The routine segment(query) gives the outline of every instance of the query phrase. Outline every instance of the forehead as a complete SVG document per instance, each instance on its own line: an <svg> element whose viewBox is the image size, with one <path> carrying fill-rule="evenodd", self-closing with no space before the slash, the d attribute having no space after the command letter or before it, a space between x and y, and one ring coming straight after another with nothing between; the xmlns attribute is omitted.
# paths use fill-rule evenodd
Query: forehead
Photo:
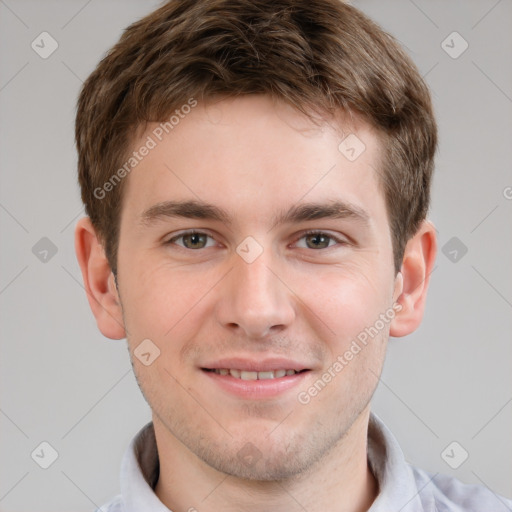
<svg viewBox="0 0 512 512"><path fill-rule="evenodd" d="M154 204L170 200L197 200L217 205L242 220L246 215L270 222L285 207L331 199L339 199L369 211L370 216L382 215L384 200L377 174L380 164L381 147L379 139L369 126L357 118L341 117L315 122L288 105L263 96L247 96L206 103L197 103L191 108L178 109L167 120L160 123L149 123L132 144L132 151L145 154L129 176L125 192L124 205L129 207L126 214L134 220ZM144 146L151 149L141 151Z"/></svg>

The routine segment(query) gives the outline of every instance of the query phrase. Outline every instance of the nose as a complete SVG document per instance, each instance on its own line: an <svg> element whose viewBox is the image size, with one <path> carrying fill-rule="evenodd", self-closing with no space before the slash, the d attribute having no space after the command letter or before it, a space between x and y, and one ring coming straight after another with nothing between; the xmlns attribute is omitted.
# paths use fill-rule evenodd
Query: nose
<svg viewBox="0 0 512 512"><path fill-rule="evenodd" d="M272 263L272 256L265 251L255 261L248 263L236 254L234 256L234 267L225 279L219 292L219 299L216 312L218 321L235 334L252 339L258 339L280 332L290 325L295 317L295 310L293 306L293 294L278 271L276 265Z"/></svg>

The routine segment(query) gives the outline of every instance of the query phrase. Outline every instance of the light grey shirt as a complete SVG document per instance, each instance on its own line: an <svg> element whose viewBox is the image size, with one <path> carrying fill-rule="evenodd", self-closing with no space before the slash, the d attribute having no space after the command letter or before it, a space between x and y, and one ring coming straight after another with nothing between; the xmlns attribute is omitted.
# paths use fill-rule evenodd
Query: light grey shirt
<svg viewBox="0 0 512 512"><path fill-rule="evenodd" d="M439 474L433 474L411 466L406 461L396 439L380 419L372 413L370 419L368 433L368 461L379 486L379 493L368 512L512 512L512 501L496 494L485 486L464 484L453 477ZM169 512L168 508L159 500L153 490L158 480L159 472L159 462L153 425L150 421L135 437L130 444L122 460L120 477L121 493L95 512Z"/></svg>

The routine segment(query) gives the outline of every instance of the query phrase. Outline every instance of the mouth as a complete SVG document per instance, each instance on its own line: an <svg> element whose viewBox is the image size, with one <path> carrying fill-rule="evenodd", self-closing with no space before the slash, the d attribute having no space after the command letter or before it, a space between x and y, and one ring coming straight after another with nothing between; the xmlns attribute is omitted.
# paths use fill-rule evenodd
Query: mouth
<svg viewBox="0 0 512 512"><path fill-rule="evenodd" d="M286 396L289 392L303 383L305 379L313 370L297 362L280 358L268 359L261 361L235 358L218 361L200 368L214 388L233 397L246 400L254 400L275 399Z"/></svg>
<svg viewBox="0 0 512 512"><path fill-rule="evenodd" d="M272 380L286 377L309 371L308 369L297 370L291 369L283 369L260 371L255 371L227 368L215 368L211 369L207 368L201 368L207 372L212 372L218 375L227 376L246 381L265 380Z"/></svg>

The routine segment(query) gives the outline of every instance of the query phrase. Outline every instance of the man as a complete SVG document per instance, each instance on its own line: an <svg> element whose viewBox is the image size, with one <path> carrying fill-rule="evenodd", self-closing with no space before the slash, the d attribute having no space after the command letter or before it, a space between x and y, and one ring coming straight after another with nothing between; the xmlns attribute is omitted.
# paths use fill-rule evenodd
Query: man
<svg viewBox="0 0 512 512"><path fill-rule="evenodd" d="M390 36L354 8L339 1L172 0L130 27L85 83L79 99L76 126L80 184L87 214L76 226L76 250L90 304L102 334L113 339L127 338L133 369L154 418L133 440L122 462L121 493L101 510L134 512L332 510L348 512L512 510L512 503L482 487L465 485L454 479L407 466L395 439L369 408L382 369L388 338L413 333L421 321L436 250L435 228L426 220L437 135L429 92L413 64Z"/></svg>

